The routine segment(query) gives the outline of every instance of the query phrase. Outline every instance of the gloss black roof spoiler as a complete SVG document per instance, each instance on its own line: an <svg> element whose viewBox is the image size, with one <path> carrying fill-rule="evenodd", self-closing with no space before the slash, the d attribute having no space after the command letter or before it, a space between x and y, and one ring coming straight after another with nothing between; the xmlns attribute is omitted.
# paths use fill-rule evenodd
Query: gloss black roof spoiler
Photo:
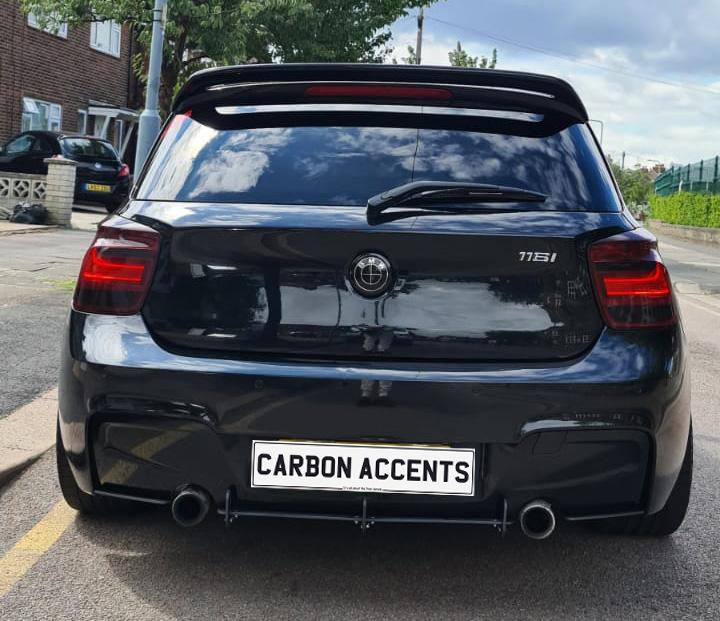
<svg viewBox="0 0 720 621"><path fill-rule="evenodd" d="M587 122L588 116L584 106L574 89L566 81L548 76L521 72L443 67L381 64L256 64L207 69L194 73L181 88L173 102L172 112L183 113L198 106L295 104L304 103L367 103L433 106L498 110L549 116L562 121L563 125Z"/></svg>

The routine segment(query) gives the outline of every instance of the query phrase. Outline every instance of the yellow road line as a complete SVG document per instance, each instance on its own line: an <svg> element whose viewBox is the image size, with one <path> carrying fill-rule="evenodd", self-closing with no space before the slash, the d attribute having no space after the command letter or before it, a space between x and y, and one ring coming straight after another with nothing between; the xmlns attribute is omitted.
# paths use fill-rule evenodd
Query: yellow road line
<svg viewBox="0 0 720 621"><path fill-rule="evenodd" d="M0 559L0 598L4 597L51 547L62 535L74 519L75 513L64 501L60 501Z"/></svg>

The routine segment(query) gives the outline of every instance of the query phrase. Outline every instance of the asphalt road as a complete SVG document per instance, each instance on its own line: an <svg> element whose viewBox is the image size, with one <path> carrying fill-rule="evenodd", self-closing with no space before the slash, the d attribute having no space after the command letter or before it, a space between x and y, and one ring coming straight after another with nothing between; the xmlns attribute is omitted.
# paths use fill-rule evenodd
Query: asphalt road
<svg viewBox="0 0 720 621"><path fill-rule="evenodd" d="M29 619L364 619L719 619L720 613L720 432L718 408L720 396L720 296L712 294L720 283L720 251L669 239L662 246L681 293L680 298L692 356L696 468L690 511L684 526L672 537L662 540L597 535L578 527L563 525L549 541L533 542L514 530L502 539L494 530L476 527L378 526L363 538L353 526L275 521L243 521L227 531L218 518L190 531L177 528L164 511L153 510L105 519L86 519L72 516L55 528L56 542L34 526L59 502L52 455L48 454L0 493L0 560L24 541L20 554L36 555L39 560L16 579L0 603L0 620ZM15 305L22 314L45 304L48 317L61 311L68 295L36 284ZM41 355L47 377L55 359L49 350ZM26 369L26 381L34 393L37 373ZM2 409L11 409L3 376ZM55 344L46 328L44 349ZM7 257L5 239L0 238L0 256ZM3 349L3 356L14 355L22 364L23 356ZM35 246L51 241L44 233Z"/></svg>
<svg viewBox="0 0 720 621"><path fill-rule="evenodd" d="M59 359L60 341L80 260L92 237L92 232L66 231L0 236L0 418L56 384Z"/></svg>
<svg viewBox="0 0 720 621"><path fill-rule="evenodd" d="M659 248L670 271L675 285L682 293L704 293L714 295L720 294L720 246L701 243L667 237L659 241Z"/></svg>

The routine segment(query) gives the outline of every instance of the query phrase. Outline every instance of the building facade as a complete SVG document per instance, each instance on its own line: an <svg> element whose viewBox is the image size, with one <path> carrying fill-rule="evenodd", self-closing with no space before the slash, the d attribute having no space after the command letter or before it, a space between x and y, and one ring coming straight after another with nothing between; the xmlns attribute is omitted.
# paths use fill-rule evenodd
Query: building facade
<svg viewBox="0 0 720 621"><path fill-rule="evenodd" d="M18 0L0 0L0 144L4 144L13 135L29 129L45 129L99 136L110 140L125 160L131 155L129 148L138 113L129 107L129 96L136 89L130 59L135 52L129 27L109 21L88 23L73 27L59 22L41 23L33 16L24 13Z"/></svg>

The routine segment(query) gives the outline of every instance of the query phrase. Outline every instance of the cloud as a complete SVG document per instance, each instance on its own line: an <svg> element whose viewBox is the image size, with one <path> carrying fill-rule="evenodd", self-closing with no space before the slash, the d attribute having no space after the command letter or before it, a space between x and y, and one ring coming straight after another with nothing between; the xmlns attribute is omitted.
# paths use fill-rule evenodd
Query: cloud
<svg viewBox="0 0 720 621"><path fill-rule="evenodd" d="M651 5L644 3L622 3L612 0L601 3L547 1L541 4L524 0L507 0L500 9L482 14L482 19L472 20L472 10L464 19L442 14L442 18L533 45L560 50L577 56L581 64L491 41L467 30L450 28L427 18L423 46L423 64L449 65L447 53L459 40L472 56L488 56L494 47L498 48L499 68L549 74L564 78L574 86L585 103L591 118L604 122L604 149L618 160L624 150L628 166L659 160L666 164L690 162L720 154L720 80L699 77L699 55L705 55L701 62L706 68L715 65L720 51L720 39L704 19L720 20L720 2L696 2L689 8L661 0ZM399 58L408 45L415 45L414 22L406 19L395 26L394 33L395 55ZM629 73L638 73L663 79L699 84L700 90L686 89L592 68L587 64L595 64ZM441 15L440 9L467 5L466 0L449 0L428 9L427 16ZM686 65L694 68L685 74L680 69ZM497 21L498 13L505 17L505 25ZM599 135L600 124L592 124ZM511 34L507 22L514 22Z"/></svg>
<svg viewBox="0 0 720 621"><path fill-rule="evenodd" d="M704 76L717 71L716 59L720 53L720 39L717 35L717 25L720 21L720 3L715 0L656 0L650 1L616 0L542 0L505 0L501 3L488 3L475 0L449 0L432 5L426 12L427 16L448 21L527 44L556 50L577 56L585 56L596 49L621 49L630 63L653 74L680 77ZM443 27L429 18L425 23L428 31Z"/></svg>

